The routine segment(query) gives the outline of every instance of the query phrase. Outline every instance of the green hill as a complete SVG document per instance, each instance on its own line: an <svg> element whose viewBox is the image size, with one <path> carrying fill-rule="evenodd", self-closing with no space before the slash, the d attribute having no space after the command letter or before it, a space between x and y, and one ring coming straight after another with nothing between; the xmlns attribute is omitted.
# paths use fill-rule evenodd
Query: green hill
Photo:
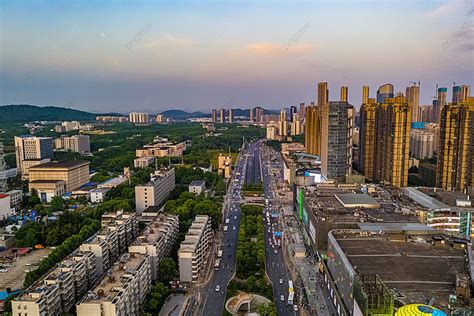
<svg viewBox="0 0 474 316"><path fill-rule="evenodd" d="M5 105L0 107L0 123L20 123L45 120L46 121L60 121L67 120L88 121L95 120L95 118L98 114L81 111L68 108L49 106L42 107L30 105Z"/></svg>

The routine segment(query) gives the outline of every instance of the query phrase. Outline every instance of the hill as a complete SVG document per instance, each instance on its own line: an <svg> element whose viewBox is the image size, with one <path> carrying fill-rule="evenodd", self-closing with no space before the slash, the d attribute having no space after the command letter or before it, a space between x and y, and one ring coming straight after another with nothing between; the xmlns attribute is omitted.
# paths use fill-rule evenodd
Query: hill
<svg viewBox="0 0 474 316"><path fill-rule="evenodd" d="M184 120L189 118L204 117L209 116L211 115L206 113L200 112L188 112L180 110L168 110L160 113L166 117L169 117L178 120Z"/></svg>
<svg viewBox="0 0 474 316"><path fill-rule="evenodd" d="M96 114L83 111L60 107L48 106L42 107L30 105L5 105L0 107L0 122L6 123L7 122L20 123L45 120L46 121L62 121L67 120L88 121L95 120Z"/></svg>

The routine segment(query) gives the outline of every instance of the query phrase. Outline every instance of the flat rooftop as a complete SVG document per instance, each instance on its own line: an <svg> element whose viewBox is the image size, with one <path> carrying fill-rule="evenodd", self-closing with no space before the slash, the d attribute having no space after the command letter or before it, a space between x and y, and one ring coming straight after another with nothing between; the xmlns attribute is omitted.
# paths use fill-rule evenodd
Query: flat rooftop
<svg viewBox="0 0 474 316"><path fill-rule="evenodd" d="M31 170L40 169L70 169L78 167L85 165L87 165L90 163L87 161L60 161L62 162L56 161L51 161L49 162L43 163L29 168L30 172Z"/></svg>
<svg viewBox="0 0 474 316"><path fill-rule="evenodd" d="M375 208L379 208L380 206L375 200L368 195L363 193L344 193L340 194L335 194L335 196L341 204L345 207L362 207Z"/></svg>
<svg viewBox="0 0 474 316"><path fill-rule="evenodd" d="M140 236L133 242L132 242L131 246L154 244L158 241L165 232L167 232L172 223L178 219L178 216L166 214L160 214L153 222L149 224Z"/></svg>
<svg viewBox="0 0 474 316"><path fill-rule="evenodd" d="M406 303L424 303L431 298L435 299L434 306L445 310L448 303L449 294L455 294L456 274L468 274L464 249L454 246L448 241L443 245L434 245L433 242L436 237L445 236L435 232L409 236L402 233L389 233L365 236L361 236L357 233L339 232L335 231L334 236L350 262L358 274L377 274L388 288L394 292L398 298Z"/></svg>

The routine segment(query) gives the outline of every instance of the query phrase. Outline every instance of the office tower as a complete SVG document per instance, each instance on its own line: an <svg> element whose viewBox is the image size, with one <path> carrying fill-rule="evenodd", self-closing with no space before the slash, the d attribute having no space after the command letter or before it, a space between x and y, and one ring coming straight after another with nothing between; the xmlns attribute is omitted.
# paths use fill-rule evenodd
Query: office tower
<svg viewBox="0 0 474 316"><path fill-rule="evenodd" d="M249 109L249 121L252 122L253 122L255 118L254 117L254 109L250 108L252 109Z"/></svg>
<svg viewBox="0 0 474 316"><path fill-rule="evenodd" d="M234 121L234 111L233 109L229 109L228 112L228 119L229 123L233 123Z"/></svg>
<svg viewBox="0 0 474 316"><path fill-rule="evenodd" d="M220 123L224 123L225 121L225 109L220 109L220 119L219 121Z"/></svg>
<svg viewBox="0 0 474 316"><path fill-rule="evenodd" d="M385 99L394 97L394 88L392 84L385 84L381 86L380 86L377 92L377 103L385 103Z"/></svg>
<svg viewBox="0 0 474 316"><path fill-rule="evenodd" d="M376 107L375 132L375 170L374 181L379 182L383 182L398 187L406 187L408 183L409 155L409 148L411 121L411 112L405 97L386 98L384 103ZM371 157L367 157L364 159L371 159Z"/></svg>
<svg viewBox="0 0 474 316"><path fill-rule="evenodd" d="M320 156L321 152L321 112L319 107L313 105L306 108L306 112L305 117L306 115L305 134L305 149L307 154L313 155Z"/></svg>
<svg viewBox="0 0 474 316"><path fill-rule="evenodd" d="M348 104L347 109L347 148L347 152L346 171L346 175L348 175L352 174L352 161L353 155L352 157L353 139L354 125L355 109L353 105Z"/></svg>
<svg viewBox="0 0 474 316"><path fill-rule="evenodd" d="M468 85L462 85L461 88L461 101L463 101L467 99L469 96L470 98L470 86Z"/></svg>
<svg viewBox="0 0 474 316"><path fill-rule="evenodd" d="M319 83L318 84L318 89L317 104L318 106L322 106L324 104L328 103L329 99L328 83L326 82L321 82Z"/></svg>
<svg viewBox="0 0 474 316"><path fill-rule="evenodd" d="M321 174L328 179L334 180L340 182L344 182L347 168L347 144L348 104L347 102L331 101L324 104L321 109Z"/></svg>
<svg viewBox="0 0 474 316"><path fill-rule="evenodd" d="M446 104L447 104L447 89L446 87L442 87L437 89L437 99L434 105L434 122L440 124L441 116L441 112Z"/></svg>
<svg viewBox="0 0 474 316"><path fill-rule="evenodd" d="M131 112L129 115L129 121L132 123L138 123L140 124L145 123L149 123L150 121L149 115L148 113L140 112Z"/></svg>
<svg viewBox="0 0 474 316"><path fill-rule="evenodd" d="M374 181L375 152L375 144L376 140L375 127L376 112L377 104L374 98L369 98L367 103L362 104L360 111L359 147L359 163L358 167L360 172L365 175L366 179L371 182Z"/></svg>
<svg viewBox="0 0 474 316"><path fill-rule="evenodd" d="M298 111L299 117L300 119L304 119L305 117L305 103L300 103L299 113Z"/></svg>
<svg viewBox="0 0 474 316"><path fill-rule="evenodd" d="M212 122L217 123L217 111L216 109L212 109Z"/></svg>
<svg viewBox="0 0 474 316"><path fill-rule="evenodd" d="M261 123L262 121L263 109L259 107L256 107L255 110L255 116L256 122Z"/></svg>
<svg viewBox="0 0 474 316"><path fill-rule="evenodd" d="M340 101L343 102L348 102L348 88L347 86L343 86L341 87L340 96Z"/></svg>
<svg viewBox="0 0 474 316"><path fill-rule="evenodd" d="M362 104L368 104L369 102L369 86L363 86L362 99Z"/></svg>
<svg viewBox="0 0 474 316"><path fill-rule="evenodd" d="M18 171L22 176L23 179L27 179L29 172L29 168L35 165L46 162L50 161L53 156L53 140L51 137L15 136L14 139L15 145L16 163Z"/></svg>
<svg viewBox="0 0 474 316"><path fill-rule="evenodd" d="M414 85L406 88L406 98L412 114L412 121L414 122L418 122L419 120L419 101L420 85L415 83Z"/></svg>
<svg viewBox="0 0 474 316"><path fill-rule="evenodd" d="M451 103L445 106L441 113L441 119L436 179L437 187L450 191L464 191L474 186L474 127L474 98L469 97L465 100L457 103Z"/></svg>

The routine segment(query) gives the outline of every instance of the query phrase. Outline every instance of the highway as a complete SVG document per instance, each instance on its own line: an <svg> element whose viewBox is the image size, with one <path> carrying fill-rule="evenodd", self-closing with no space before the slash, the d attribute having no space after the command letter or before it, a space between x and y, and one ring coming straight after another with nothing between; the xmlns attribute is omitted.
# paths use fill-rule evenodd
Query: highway
<svg viewBox="0 0 474 316"><path fill-rule="evenodd" d="M204 288L203 293L206 293L202 315L208 316L221 316L223 312L227 287L235 272L236 263L235 259L236 255L237 240L240 222L240 206L241 190L243 183L243 179L246 172L247 158L245 154L247 150L243 150L239 156L233 176L229 182L226 199L223 209L223 227L227 225L227 232L222 233L222 236L220 248L223 252L219 269L213 273L211 279ZM226 219L229 219L229 223L226 223Z"/></svg>
<svg viewBox="0 0 474 316"><path fill-rule="evenodd" d="M262 170L263 182L265 199L269 201L264 210L265 237L266 257L266 271L272 283L274 297L278 315L299 315L299 312L295 310L293 305L288 304L289 285L290 275L284 260L281 247L281 240L279 246L277 239L274 238L274 232L281 231L277 216L272 218L272 212L278 214L279 210L273 206L272 201L275 197L272 188L270 171L268 166L269 160L262 158L263 150L263 143L257 146L258 150L259 160L263 162L261 166ZM269 214L269 221L267 221L267 211Z"/></svg>

